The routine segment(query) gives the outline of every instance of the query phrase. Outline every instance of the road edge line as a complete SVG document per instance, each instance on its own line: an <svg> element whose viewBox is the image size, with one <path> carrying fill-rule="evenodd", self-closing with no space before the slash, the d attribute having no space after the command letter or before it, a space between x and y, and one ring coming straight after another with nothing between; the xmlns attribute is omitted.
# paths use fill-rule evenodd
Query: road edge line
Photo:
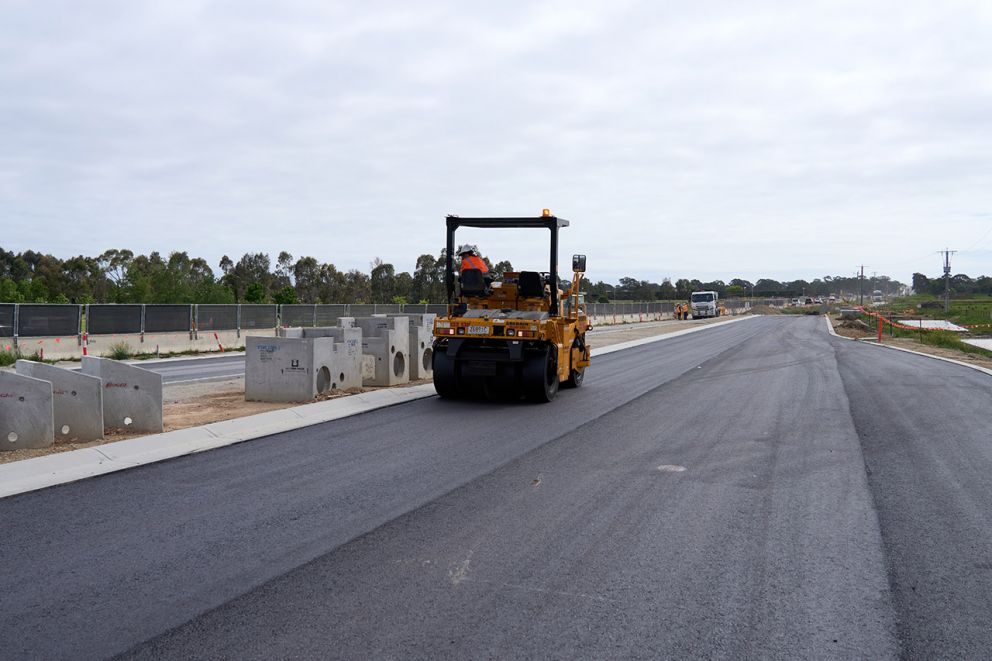
<svg viewBox="0 0 992 661"><path fill-rule="evenodd" d="M389 388L281 409L223 421L39 457L0 464L0 499L232 445L349 417L371 411L435 396L433 383L416 386ZM754 318L759 315L746 315L719 322L592 349L592 356L604 355Z"/></svg>

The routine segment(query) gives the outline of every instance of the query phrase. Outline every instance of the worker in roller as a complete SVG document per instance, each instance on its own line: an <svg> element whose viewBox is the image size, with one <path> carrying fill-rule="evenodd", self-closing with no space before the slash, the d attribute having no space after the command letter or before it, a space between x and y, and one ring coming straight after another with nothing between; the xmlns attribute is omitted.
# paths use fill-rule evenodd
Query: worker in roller
<svg viewBox="0 0 992 661"><path fill-rule="evenodd" d="M484 274L488 274L488 268L476 245L465 244L458 249L458 254L461 260L460 267L460 273L468 269L476 269Z"/></svg>

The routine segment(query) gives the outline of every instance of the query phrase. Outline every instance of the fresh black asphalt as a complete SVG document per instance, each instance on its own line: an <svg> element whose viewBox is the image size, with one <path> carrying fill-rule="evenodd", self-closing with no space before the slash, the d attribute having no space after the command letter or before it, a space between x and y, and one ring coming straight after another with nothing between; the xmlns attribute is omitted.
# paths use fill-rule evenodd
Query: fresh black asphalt
<svg viewBox="0 0 992 661"><path fill-rule="evenodd" d="M404 658L984 658L992 647L992 488L987 477L992 467L992 377L967 368L829 337L822 319L766 316L598 357L582 389L564 392L550 405L423 400L331 423L0 501L0 657L7 658Z"/></svg>

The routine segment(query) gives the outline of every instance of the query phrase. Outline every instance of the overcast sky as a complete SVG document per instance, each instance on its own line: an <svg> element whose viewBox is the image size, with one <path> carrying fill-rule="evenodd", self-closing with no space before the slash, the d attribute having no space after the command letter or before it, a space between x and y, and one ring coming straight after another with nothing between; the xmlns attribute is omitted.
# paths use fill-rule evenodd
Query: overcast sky
<svg viewBox="0 0 992 661"><path fill-rule="evenodd" d="M437 253L444 241L444 215L537 215L544 206L573 222L562 236L562 255L586 252L592 279L812 277L853 273L859 263L907 282L912 271L940 272L939 248L955 248L954 272L992 274L992 6L991 2L580 2L330 2L326 0L187 2L1 0L0 16L0 245L9 250L33 249L65 257L125 246L137 252L184 250L217 264L223 254L285 251L367 271L374 256L411 271L419 253ZM495 261L509 257L516 267L544 264L548 239L543 233L464 233Z"/></svg>

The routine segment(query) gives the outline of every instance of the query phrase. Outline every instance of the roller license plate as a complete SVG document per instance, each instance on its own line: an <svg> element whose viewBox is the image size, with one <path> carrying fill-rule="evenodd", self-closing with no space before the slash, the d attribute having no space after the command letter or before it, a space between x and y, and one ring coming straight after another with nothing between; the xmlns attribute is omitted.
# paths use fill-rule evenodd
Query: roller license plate
<svg viewBox="0 0 992 661"><path fill-rule="evenodd" d="M470 325L466 331L470 334L489 334L489 326L478 326Z"/></svg>

